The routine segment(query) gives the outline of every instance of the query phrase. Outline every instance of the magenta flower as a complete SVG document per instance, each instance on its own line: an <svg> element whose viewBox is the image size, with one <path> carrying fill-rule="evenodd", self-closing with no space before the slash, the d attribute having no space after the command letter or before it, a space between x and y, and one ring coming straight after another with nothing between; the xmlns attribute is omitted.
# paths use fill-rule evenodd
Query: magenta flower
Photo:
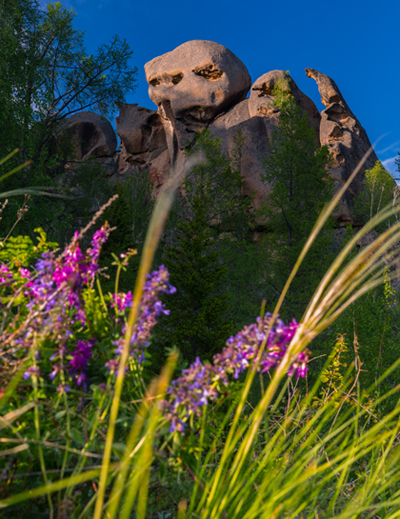
<svg viewBox="0 0 400 519"><path fill-rule="evenodd" d="M199 358L187 369L182 371L182 376L176 380L172 382L168 390L169 397L162 405L164 414L171 424L169 432L183 432L188 418L193 415L200 416L202 407L217 399L230 382L230 376L236 379L255 362L259 355L262 343L266 340L266 346L261 356L259 368L263 373L280 364L286 353L289 345L295 334L298 324L294 320L287 326L278 318L275 323L271 324L271 315L267 314L263 319L257 317L257 323L245 327L241 332L229 338L222 353L214 356L212 364L202 364ZM308 352L304 351L298 355L288 371L288 376L304 377L307 371Z"/></svg>
<svg viewBox="0 0 400 519"><path fill-rule="evenodd" d="M48 252L43 254L36 264L36 275L32 276L27 269L20 269L19 273L26 281L23 293L28 299L27 307L30 312L26 318L25 325L21 327L20 335L13 338L13 342L26 349L33 347L32 338L38 335L43 339L55 339L58 351L50 358L54 362L50 376L51 381L57 379L60 372L65 369L65 359L70 348L69 344L72 333L72 328L76 323L84 325L86 319L82 292L83 288L91 283L98 268L98 262L101 246L106 241L110 228L106 225L94 233L90 247L85 254L82 253L77 240L79 234L75 233L73 241L59 257L55 258L54 252ZM79 341L72 353L72 358L68 367L70 376L74 379L79 386L85 386L87 378L87 365L91 355L92 341ZM7 266L3 264L0 267L0 276L13 277ZM24 375L26 379L30 378L33 368L29 368ZM5 335L0 339L8 339Z"/></svg>
<svg viewBox="0 0 400 519"><path fill-rule="evenodd" d="M131 356L141 363L145 360L144 352L149 345L152 330L156 323L159 316L164 313L168 315L169 311L165 309L163 303L159 300L159 296L163 293L172 294L176 292L176 288L169 284L169 273L162 264L158 269L147 275L147 280L144 286L142 297L140 302L139 315L138 319L133 331L130 342L131 346L130 351ZM133 305L132 295L129 291L127 294L114 294L112 306L117 305L118 311L122 311ZM116 347L115 352L118 358L123 348L124 340L123 336L113 343ZM115 372L117 364L115 361L109 361L106 365L110 371ZM126 323L122 327L122 334L126 333Z"/></svg>

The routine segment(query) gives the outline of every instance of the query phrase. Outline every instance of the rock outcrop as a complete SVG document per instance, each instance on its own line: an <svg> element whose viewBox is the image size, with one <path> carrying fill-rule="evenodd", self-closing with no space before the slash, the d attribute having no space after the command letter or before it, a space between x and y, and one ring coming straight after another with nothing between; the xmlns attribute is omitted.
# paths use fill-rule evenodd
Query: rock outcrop
<svg viewBox="0 0 400 519"><path fill-rule="evenodd" d="M66 119L64 126L71 132L74 149L74 158L79 161L85 160L95 157L108 157L113 155L117 147L117 139L113 128L111 124L106 118L91 112L79 112Z"/></svg>
<svg viewBox="0 0 400 519"><path fill-rule="evenodd" d="M244 139L240 167L243 178L243 193L254 193L254 207L258 207L269 191L269 187L261 182L260 176L264 169L263 158L268 155L270 138L279 118L279 109L274 106L273 86L282 78L289 79L289 88L297 103L306 113L309 123L314 129L317 143L328 146L336 161L330 171L338 189L346 180L371 146L366 132L348 106L335 82L327 76L313 69L306 69L307 76L316 79L325 109L320 114L313 101L298 88L294 80L283 71L276 70L265 73L251 85L251 78L245 65L226 47L210 41L194 40L186 43L167 53L153 59L145 65L150 97L157 107L155 111L132 104L118 103L119 115L115 121L120 141L120 149L117 153L115 134L109 122L95 114L82 112L67 120L74 133L77 161L92 157L102 157L110 172L117 169L116 175L124 174L133 168L146 170L157 192L167 179L169 171L182 169L185 161L185 148L190 145L197 131L207 128L216 136L220 137L223 151L232 158L235 148L235 138L240 130ZM365 170L373 167L377 158L373 152L344 197L336 216L341 226L352 222L352 200L362 187L361 183ZM106 155L116 164L115 168L105 159Z"/></svg>
<svg viewBox="0 0 400 519"><path fill-rule="evenodd" d="M160 116L157 112L146 108L140 107L136 104L116 103L119 110L119 115L116 119L117 132L120 138L122 155L126 158L127 163L141 166L150 162L161 154L167 147L165 133Z"/></svg>
<svg viewBox="0 0 400 519"><path fill-rule="evenodd" d="M212 42L200 40L195 40L182 44L174 50L152 60L145 65L146 78L149 85L149 97L157 105L167 136L168 147L172 161L176 161L180 150L184 149L190 143L197 132L212 122L217 116L245 98L251 84L251 78L245 65L230 51L222 45Z"/></svg>
<svg viewBox="0 0 400 519"><path fill-rule="evenodd" d="M327 145L333 154L335 163L329 172L335 181L338 189L345 183L360 161L371 146L367 133L350 109L336 84L331 78L311 68L306 68L306 75L314 79L317 83L322 102L327 108L321 112L320 133L320 139L321 145ZM352 222L351 212L352 200L355 194L359 194L364 171L373 167L378 159L374 151L367 159L362 171L355 178L343 198L340 209L336 212L336 216L343 224Z"/></svg>

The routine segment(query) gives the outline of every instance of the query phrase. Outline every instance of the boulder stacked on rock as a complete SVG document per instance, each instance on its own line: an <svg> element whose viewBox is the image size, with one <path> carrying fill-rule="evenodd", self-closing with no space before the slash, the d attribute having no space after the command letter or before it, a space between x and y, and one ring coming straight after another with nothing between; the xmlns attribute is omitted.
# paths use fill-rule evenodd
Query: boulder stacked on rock
<svg viewBox="0 0 400 519"><path fill-rule="evenodd" d="M270 189L259 180L264 167L263 159L268 153L270 138L279 117L279 109L274 106L273 90L276 83L287 76L284 71L276 70L265 73L251 85L251 79L245 64L224 46L210 41L194 40L183 44L172 51L155 58L145 65L146 78L149 85L149 96L158 108L154 111L134 104L117 103L120 113L115 122L120 140L120 150L116 153L116 139L110 123L95 114L82 112L67 120L74 133L77 161L91 157L113 157L118 175L126 173L132 168L143 169L147 171L157 193L168 177L170 170L179 171L185 163L185 148L191 144L196 133L205 127L221 139L223 152L232 157L235 146L234 139L240 129L244 140L240 167L243 178L243 190L245 194L254 193L254 206L258 207ZM335 163L330 172L338 189L347 179L371 145L366 132L348 106L334 81L316 70L308 68L305 73L316 80L325 109L320 114L313 101L299 89L293 79L289 78L290 91L306 114L310 125L314 128L317 142L322 145L328 145L334 156ZM352 200L362 187L361 182L365 169L372 168L377 158L373 152L344 197L336 216L341 226L352 222Z"/></svg>

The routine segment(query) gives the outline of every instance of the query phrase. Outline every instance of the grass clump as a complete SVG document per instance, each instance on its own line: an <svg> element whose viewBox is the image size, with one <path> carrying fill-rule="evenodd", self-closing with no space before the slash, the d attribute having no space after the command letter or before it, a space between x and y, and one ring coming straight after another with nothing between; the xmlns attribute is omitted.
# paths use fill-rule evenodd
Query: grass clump
<svg viewBox="0 0 400 519"><path fill-rule="evenodd" d="M1 326L1 393L0 510L7 516L65 518L142 518L146 517L211 518L351 518L396 517L400 516L399 435L400 426L397 384L377 394L373 391L397 369L400 359L375 377L368 391L360 391L363 351L353 346L354 356L350 357L350 341L341 335L312 387L302 382L313 369L309 351L314 340L334 323L356 301L394 276L395 247L400 237L400 224L395 223L355 256L348 258L355 243L394 211L392 207L379 212L345 246L322 279L300 320L285 323L278 318L289 286L311 246L352 177L320 215L271 314L262 309L258 319L227 340L225 347L208 362L198 359L181 372L177 369L178 353L171 349L165 366L152 380L147 374L152 365L147 351L157 319L168 314L168 300L175 295L165 266L152 270L153 259L180 177L174 175L155 205L140 259L134 291L121 291L118 276L136 254L134 248L114 259L117 272L113 292L102 291L98 258L111 230L107 222L95 231L85 253L80 245L92 222L61 251L41 235L38 245L26 240L2 250L0 298L3 310ZM30 252L15 262L15 246Z"/></svg>

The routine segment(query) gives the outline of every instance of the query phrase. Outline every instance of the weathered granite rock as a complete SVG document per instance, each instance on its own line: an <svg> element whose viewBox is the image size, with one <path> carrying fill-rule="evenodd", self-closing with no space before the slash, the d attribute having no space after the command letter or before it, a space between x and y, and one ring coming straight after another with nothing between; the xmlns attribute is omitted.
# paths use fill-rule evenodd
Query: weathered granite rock
<svg viewBox="0 0 400 519"><path fill-rule="evenodd" d="M369 139L366 132L347 104L335 82L329 77L311 68L306 68L306 75L316 80L323 104L327 107L321 114L320 133L320 139L321 145L327 145L334 156L335 162L330 171L338 190L344 184L371 146ZM345 225L353 222L351 212L354 195L358 194L362 188L362 181L366 169L371 169L378 159L373 151L345 194L335 215L341 224Z"/></svg>
<svg viewBox="0 0 400 519"><path fill-rule="evenodd" d="M308 121L315 131L317 140L319 144L319 129L321 117L316 106L313 101L300 90L293 79L288 76L285 71L279 70L274 70L263 75L255 81L251 88L249 104L249 111L250 117L261 116L271 118L271 124L276 125L279 117L279 109L273 106L275 96L272 95L274 88L279 79L288 79L290 91L295 98L298 105L306 112Z"/></svg>
<svg viewBox="0 0 400 519"><path fill-rule="evenodd" d="M117 139L113 128L110 122L105 118L100 115L90 112L79 112L66 119L64 124L72 135L74 150L74 158L79 161L94 157L101 157L113 155L117 147Z"/></svg>
<svg viewBox="0 0 400 519"><path fill-rule="evenodd" d="M116 103L119 110L119 115L116 119L117 132L120 138L122 155L129 164L136 165L141 165L149 163L167 149L165 132L159 114L155 111L140 107L136 104Z"/></svg>
<svg viewBox="0 0 400 519"><path fill-rule="evenodd" d="M239 129L244 139L239 166L243 177L243 193L248 194L255 193L253 208L257 209L266 198L271 189L260 180L264 169L264 157L268 156L271 136L279 119L280 112L273 104L273 88L280 79L289 79L289 88L297 103L305 112L319 144L328 146L335 158L335 163L330 172L338 190L348 178L370 147L368 136L348 106L334 81L327 76L313 69L306 69L307 76L316 79L325 109L320 115L316 106L282 70L273 70L261 76L252 84L247 68L235 55L224 46L209 41L197 40L188 42L152 60L145 65L146 78L149 84L149 95L158 108L157 112L134 104L121 103L117 105L120 111L116 123L122 149L116 153L116 137L110 123L97 114L83 112L70 117L65 124L71 129L76 147L76 160L83 160L92 157L100 157L112 177L120 178L122 174L146 170L154 186L155 197L172 171L179 172L184 166L186 158L185 149L192 141L197 131L207 128L216 136L221 138L222 150L231 158L235 156L236 139ZM342 226L352 222L352 207L354 195L360 192L365 169L373 168L377 158L373 152L341 202L336 217ZM250 97L245 98L251 86Z"/></svg>
<svg viewBox="0 0 400 519"><path fill-rule="evenodd" d="M245 99L239 103L226 113L217 118L209 127L210 132L217 137L221 138L222 151L227 155L233 159L236 147L236 138L240 129L243 140L243 145L241 149L240 168L243 178L243 185L242 192L246 195L255 194L254 203L254 208L258 209L262 201L271 190L261 181L260 176L264 168L263 163L263 159L268 149L269 140L273 126L268 118L258 116L250 117L249 110L249 99Z"/></svg>
<svg viewBox="0 0 400 519"><path fill-rule="evenodd" d="M245 98L251 84L250 76L246 67L234 54L225 47L213 42L201 40L194 40L183 44L172 51L153 59L145 65L146 78L149 84L149 95L153 102L157 105L167 136L168 147L172 163L175 164L179 150L185 148L192 140L196 132L202 129L217 116Z"/></svg>

